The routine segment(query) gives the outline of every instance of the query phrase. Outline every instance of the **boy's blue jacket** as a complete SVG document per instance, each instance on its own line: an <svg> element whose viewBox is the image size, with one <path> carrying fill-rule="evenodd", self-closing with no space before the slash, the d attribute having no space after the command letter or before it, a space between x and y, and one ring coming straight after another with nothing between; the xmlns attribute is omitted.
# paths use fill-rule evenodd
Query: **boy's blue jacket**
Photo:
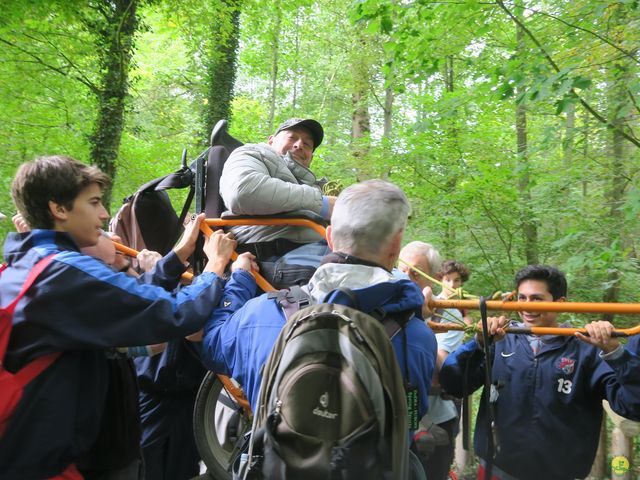
<svg viewBox="0 0 640 480"><path fill-rule="evenodd" d="M16 296L28 273L38 260L51 253L58 253L53 261L38 278L16 309L5 365L8 370L15 371L37 357L47 353L62 351L62 357L26 387L23 397L0 441L0 478L25 480L48 478L58 474L73 462L81 467L83 456L95 441L102 416L107 385L107 359L104 352L105 347L144 345L159 343L190 334L200 329L219 300L223 285L213 272L197 276L193 284L173 294L162 288L114 271L102 262L79 252L77 246L67 234L46 230L36 230L27 234L9 234L5 244L4 257L9 266L0 276L0 304L5 306ZM176 279L185 268L173 253L159 263L156 276L160 279L170 277Z"/></svg>
<svg viewBox="0 0 640 480"><path fill-rule="evenodd" d="M265 294L251 300L256 290L254 278L245 271L235 271L227 284L220 304L205 327L202 354L204 363L210 370L233 377L242 385L254 411L258 400L262 369L285 322L284 314L275 299L271 299ZM316 301L322 301L324 293L331 291L336 284L332 283L324 288L318 288L316 280L329 270L326 280L344 279L359 299L361 310L366 311L375 307L382 307L389 313L413 310L420 313L424 298L419 288L410 281L393 281L375 282L386 278L392 279L391 275L367 271L375 268L358 265L322 265L310 282L309 292ZM413 317L406 326L409 379L418 389L420 401L420 417L425 414L428 407L428 393L433 373L437 348L434 334L421 319ZM402 345L402 334L397 334L392 341L401 372L405 372L405 362ZM359 270L358 276L362 281L354 281L351 271ZM366 277L359 274L363 271Z"/></svg>
<svg viewBox="0 0 640 480"><path fill-rule="evenodd" d="M500 448L494 464L504 471L522 480L561 480L583 478L589 474L597 449L603 411L602 400L608 400L613 410L623 416L636 420L640 420L640 357L628 350L615 360L601 360L598 349L575 338L561 336L545 337L539 352L535 356L526 335L511 334L492 345L493 358L492 379L497 388L496 422ZM484 384L485 355L473 340L460 347L447 357L440 372L440 383L447 392L462 397L465 368L468 368L468 393L472 392ZM482 401L477 418L474 445L476 453L482 458L487 459L487 407Z"/></svg>

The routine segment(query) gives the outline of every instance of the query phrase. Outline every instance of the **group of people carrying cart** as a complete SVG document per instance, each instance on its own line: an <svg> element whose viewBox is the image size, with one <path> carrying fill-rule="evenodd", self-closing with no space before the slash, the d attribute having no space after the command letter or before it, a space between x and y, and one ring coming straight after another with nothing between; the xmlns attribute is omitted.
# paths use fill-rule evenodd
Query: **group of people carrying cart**
<svg viewBox="0 0 640 480"><path fill-rule="evenodd" d="M475 451L481 460L477 478L562 480L586 477L596 454L605 399L621 416L640 421L640 348L635 335L623 345L610 322L593 321L580 332L565 336L559 312L535 309L537 302L564 303L568 298L566 276L553 266L525 266L515 277L516 301L524 305L517 326L525 327L524 333L506 334L513 321L506 317L482 315L483 325L468 342L434 333L425 320L435 313L461 321L462 315L453 309L436 311L430 283L415 271L434 277L441 269L436 249L402 252L410 202L400 188L384 180L370 180L347 187L337 197L322 194L322 184L309 169L313 155L325 135L319 123L310 119L289 119L264 144L240 146L227 158L220 182L222 199L233 214L266 215L306 209L329 221L324 239L295 226L252 226L209 232L203 214L195 215L176 246L143 275L134 275L93 248L105 237L102 229L109 216L101 199L111 180L96 168L63 156L42 157L19 167L10 190L26 231L7 236L3 254L7 266L0 276L0 305L4 310L0 348L2 385L43 357L48 363L22 387L13 387L19 398L10 409L6 393L0 392L0 479L145 479L143 458L129 430L139 418L114 429L113 414L129 392L120 390L128 363L115 367L113 353L140 346L156 346L187 337L200 344L201 364L240 383L255 417L250 449L237 458L250 463L235 473L250 478L352 478L369 470L381 478L424 478L421 463L426 466L428 480L447 478L457 413L435 424L449 423L449 448L425 456L421 446L430 407L453 397L463 397L484 386L485 390L475 429ZM324 325L297 346L333 352L314 361L331 365L316 372L295 397L295 380L285 367L291 346L294 328L310 320L305 311ZM319 433L305 437L306 453L292 452L285 439L301 432L283 431L297 420L304 406ZM202 231L206 231L203 250L207 260L189 286L181 283ZM266 292L259 295L255 276L263 271L279 286L294 287L281 294ZM384 342L389 346L394 365L377 364L369 354L384 359ZM357 442L361 433L376 447L364 452ZM380 374L380 384L364 373L371 367ZM441 274L462 277L460 271L446 267ZM264 426L264 447L257 443L259 427ZM360 391L366 392L364 402L351 403ZM323 311L325 304L348 306ZM326 447L333 434L343 438ZM287 404L286 398L297 398L295 408ZM358 310L367 317L348 318ZM284 354L275 361L274 346Z"/></svg>

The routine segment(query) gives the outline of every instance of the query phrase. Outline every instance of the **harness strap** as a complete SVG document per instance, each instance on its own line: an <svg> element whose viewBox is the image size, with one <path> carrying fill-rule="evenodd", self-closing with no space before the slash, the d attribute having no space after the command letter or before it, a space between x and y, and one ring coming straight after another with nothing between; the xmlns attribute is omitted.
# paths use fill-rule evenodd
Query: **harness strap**
<svg viewBox="0 0 640 480"><path fill-rule="evenodd" d="M282 309L287 320L295 313L306 306L310 305L311 297L299 286L296 285L291 287L268 293L268 299L275 299Z"/></svg>
<svg viewBox="0 0 640 480"><path fill-rule="evenodd" d="M488 329L487 312L486 297L480 296L479 303L483 332L483 348L485 356L485 373L483 397L487 410L488 433L487 444L487 454L485 471L486 473L486 478L491 478L493 463L498 446L497 435L495 421L495 412L493 403L491 401L492 377L492 365L491 346L492 338L489 334Z"/></svg>
<svg viewBox="0 0 640 480"><path fill-rule="evenodd" d="M4 358L9 339L8 329L9 331L12 325L11 319L17 305L35 281L36 279L52 261L55 254L51 254L38 261L30 271L19 292L12 302L7 305L3 310L3 319L7 321L0 325L0 359Z"/></svg>

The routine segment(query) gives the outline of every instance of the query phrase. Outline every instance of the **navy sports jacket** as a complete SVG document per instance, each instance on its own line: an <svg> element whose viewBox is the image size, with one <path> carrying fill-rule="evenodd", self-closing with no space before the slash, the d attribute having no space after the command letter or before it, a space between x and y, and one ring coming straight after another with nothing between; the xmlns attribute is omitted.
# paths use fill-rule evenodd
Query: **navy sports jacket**
<svg viewBox="0 0 640 480"><path fill-rule="evenodd" d="M500 450L495 459L495 464L504 471L522 480L562 480L582 478L588 475L596 453L603 411L602 400L608 400L613 410L622 415L635 420L640 420L640 357L626 349L619 359L605 361L600 358L598 349L572 337L554 336L543 343L538 354L534 355L526 335L510 334L493 345L492 379L497 388L496 421ZM485 364L483 353L473 340L460 347L447 357L440 372L440 383L447 392L457 396L462 396L465 369L468 365L469 393L483 385ZM487 459L487 418L486 405L482 401L477 419L474 441L475 452L482 458Z"/></svg>

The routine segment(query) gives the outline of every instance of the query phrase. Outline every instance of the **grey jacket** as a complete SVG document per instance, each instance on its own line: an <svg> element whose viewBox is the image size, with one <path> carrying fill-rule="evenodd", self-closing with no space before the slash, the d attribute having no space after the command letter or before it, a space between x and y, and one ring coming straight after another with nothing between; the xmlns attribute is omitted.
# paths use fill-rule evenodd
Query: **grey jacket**
<svg viewBox="0 0 640 480"><path fill-rule="evenodd" d="M300 210L309 210L319 215L323 206L322 184L309 169L297 162L289 155L278 155L268 144L247 144L233 151L225 163L220 182L220 195L230 212L237 215L267 215ZM248 243L269 241L279 238L285 238L295 242L306 243L321 240L318 234L308 228L296 227L249 226L251 227L234 227L232 231L240 243Z"/></svg>

